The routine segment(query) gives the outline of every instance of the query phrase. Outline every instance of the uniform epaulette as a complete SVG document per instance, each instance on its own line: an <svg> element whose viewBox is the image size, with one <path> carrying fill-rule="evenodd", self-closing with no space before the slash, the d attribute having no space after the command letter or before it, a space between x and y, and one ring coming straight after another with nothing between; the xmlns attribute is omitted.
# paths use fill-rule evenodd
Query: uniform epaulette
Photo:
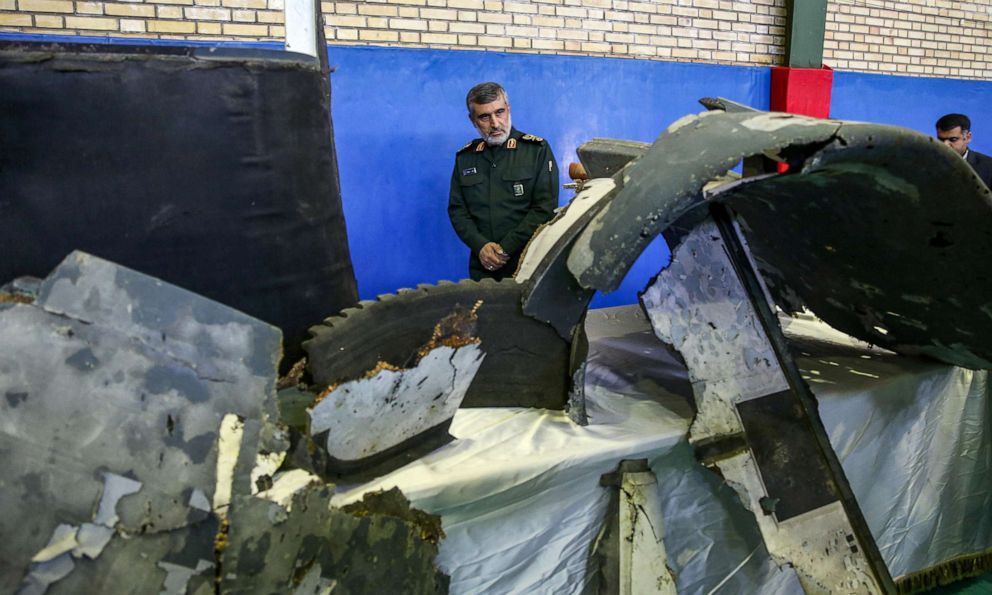
<svg viewBox="0 0 992 595"><path fill-rule="evenodd" d="M460 154L461 153L474 146L473 145L477 142L474 140L468 143L459 149L456 153L456 154Z"/></svg>
<svg viewBox="0 0 992 595"><path fill-rule="evenodd" d="M523 140L535 143L543 143L544 139L540 137L533 135L529 134L525 134L521 136L521 140Z"/></svg>

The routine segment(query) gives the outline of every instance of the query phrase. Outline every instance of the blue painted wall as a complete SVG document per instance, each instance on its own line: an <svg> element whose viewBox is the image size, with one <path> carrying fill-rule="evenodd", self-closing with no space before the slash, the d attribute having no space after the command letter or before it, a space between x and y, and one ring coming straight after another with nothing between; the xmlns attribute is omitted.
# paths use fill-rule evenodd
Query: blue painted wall
<svg viewBox="0 0 992 595"><path fill-rule="evenodd" d="M514 126L549 139L564 176L579 144L596 136L651 141L670 123L683 115L704 110L696 100L713 94L768 109L770 77L769 69L598 58L392 48L331 47L333 113L345 211L360 294L365 298L419 283L467 277L468 250L452 231L445 211L455 151L477 135L467 118L464 97L471 85L487 80L499 81L509 91ZM594 306L635 303L637 293L668 259L668 248L659 240L646 252L617 292L596 298ZM565 205L574 193L563 189L559 201Z"/></svg>
<svg viewBox="0 0 992 595"><path fill-rule="evenodd" d="M834 72L831 114L833 118L895 125L913 129L929 135L934 135L934 124L939 117L947 113L964 113L972 119L973 140L970 146L983 153L992 153L992 117L987 109L992 105L992 82L982 81L896 76L847 72Z"/></svg>
<svg viewBox="0 0 992 595"><path fill-rule="evenodd" d="M417 284L464 277L468 249L455 237L446 215L447 194L454 152L476 135L465 114L464 95L471 86L484 80L498 80L509 90L515 127L549 138L564 176L579 144L596 136L651 141L671 122L686 114L702 111L696 100L704 96L721 96L763 109L769 106L770 69L766 68L674 63L623 59L416 49L330 46L328 53L333 67L333 112L344 204L354 265L363 299ZM831 117L899 125L932 134L935 119L946 112L959 111L972 116L976 150L992 154L992 119L985 117L984 107L992 104L992 82L834 72ZM617 292L596 298L594 306L634 303L637 293L668 259L668 248L659 240L646 251ZM13 39L135 43L133 39L57 37L0 33L0 39ZM227 45L279 48L278 43L223 43ZM562 190L560 203L566 204L573 192ZM148 43L173 44L184 42L140 40Z"/></svg>

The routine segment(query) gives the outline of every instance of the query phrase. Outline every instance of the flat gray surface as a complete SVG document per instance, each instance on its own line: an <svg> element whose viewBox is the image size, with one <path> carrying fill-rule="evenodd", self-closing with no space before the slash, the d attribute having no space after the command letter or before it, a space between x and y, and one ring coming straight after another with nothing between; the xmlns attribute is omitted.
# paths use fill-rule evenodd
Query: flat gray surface
<svg viewBox="0 0 992 595"><path fill-rule="evenodd" d="M37 303L0 309L0 481L0 591L12 592L27 573L31 558L48 543L59 523L77 526L92 522L114 530L107 549L95 553L96 560L77 559L80 573L106 580L125 569L141 579L130 589L161 588L166 572L156 565L162 558L195 567L200 555L210 558L211 546L186 545L186 538L206 522L217 483L218 431L225 414L236 414L246 421L233 477L233 493L247 493L258 444L261 419L275 410L274 385L280 340L280 330L191 293L77 251L45 280ZM100 509L107 473L137 481L138 491L123 494L107 510ZM69 575L66 584L94 584ZM121 534L144 535L121 544ZM110 582L106 588L123 588Z"/></svg>

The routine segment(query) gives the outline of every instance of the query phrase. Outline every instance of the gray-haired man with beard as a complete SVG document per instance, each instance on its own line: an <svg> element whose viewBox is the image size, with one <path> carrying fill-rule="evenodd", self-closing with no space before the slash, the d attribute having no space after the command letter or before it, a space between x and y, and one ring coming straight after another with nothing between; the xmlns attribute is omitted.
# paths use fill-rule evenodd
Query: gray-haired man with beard
<svg viewBox="0 0 992 595"><path fill-rule="evenodd" d="M488 82L477 85L470 90L466 99L469 119L482 136L465 145L457 153L451 181L448 210L450 220L457 234L470 249L469 272L472 279L478 280L484 277L499 279L512 276L516 271L521 251L537 227L551 219L558 202L559 181L557 165L548 142L539 137L522 133L512 127L511 108L506 91L498 83Z"/></svg>

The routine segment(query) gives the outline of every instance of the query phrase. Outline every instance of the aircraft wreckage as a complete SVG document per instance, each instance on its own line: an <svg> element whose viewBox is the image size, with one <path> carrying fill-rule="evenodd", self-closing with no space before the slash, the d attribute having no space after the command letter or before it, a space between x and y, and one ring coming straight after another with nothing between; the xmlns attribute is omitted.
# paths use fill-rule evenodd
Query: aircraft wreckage
<svg viewBox="0 0 992 595"><path fill-rule="evenodd" d="M697 408L688 436L699 461L723 476L753 515L770 555L779 565L792 567L807 593L896 593L897 587L870 533L774 313L805 308L854 338L900 353L924 355L971 369L992 368L992 284L975 259L992 252L992 195L961 158L933 139L906 129L756 111L721 100L704 101L713 110L677 120L653 144L597 139L578 149L587 173L574 199L532 237L514 281L427 284L356 305L311 328L306 374L298 365L276 396L279 332L268 325L141 274L77 252L41 283L21 279L5 288L0 306L3 476L3 588L27 593L110 590L138 576L143 591L228 592L255 586L270 592L359 592L369 580L414 592L445 591L447 580L432 564L441 524L403 502L367 503L363 513L329 506L329 482L357 482L390 471L450 440L448 427L458 407L519 406L567 410L574 423L586 424L583 389L587 344L582 323L594 292L614 290L648 243L661 234L671 246L672 259L640 296L656 337L682 354ZM602 479L612 490L609 516L589 555L590 592L676 592L666 564L654 475L644 461L618 461L617 472ZM369 571L369 552L392 561L388 570ZM743 175L729 171L743 160Z"/></svg>

